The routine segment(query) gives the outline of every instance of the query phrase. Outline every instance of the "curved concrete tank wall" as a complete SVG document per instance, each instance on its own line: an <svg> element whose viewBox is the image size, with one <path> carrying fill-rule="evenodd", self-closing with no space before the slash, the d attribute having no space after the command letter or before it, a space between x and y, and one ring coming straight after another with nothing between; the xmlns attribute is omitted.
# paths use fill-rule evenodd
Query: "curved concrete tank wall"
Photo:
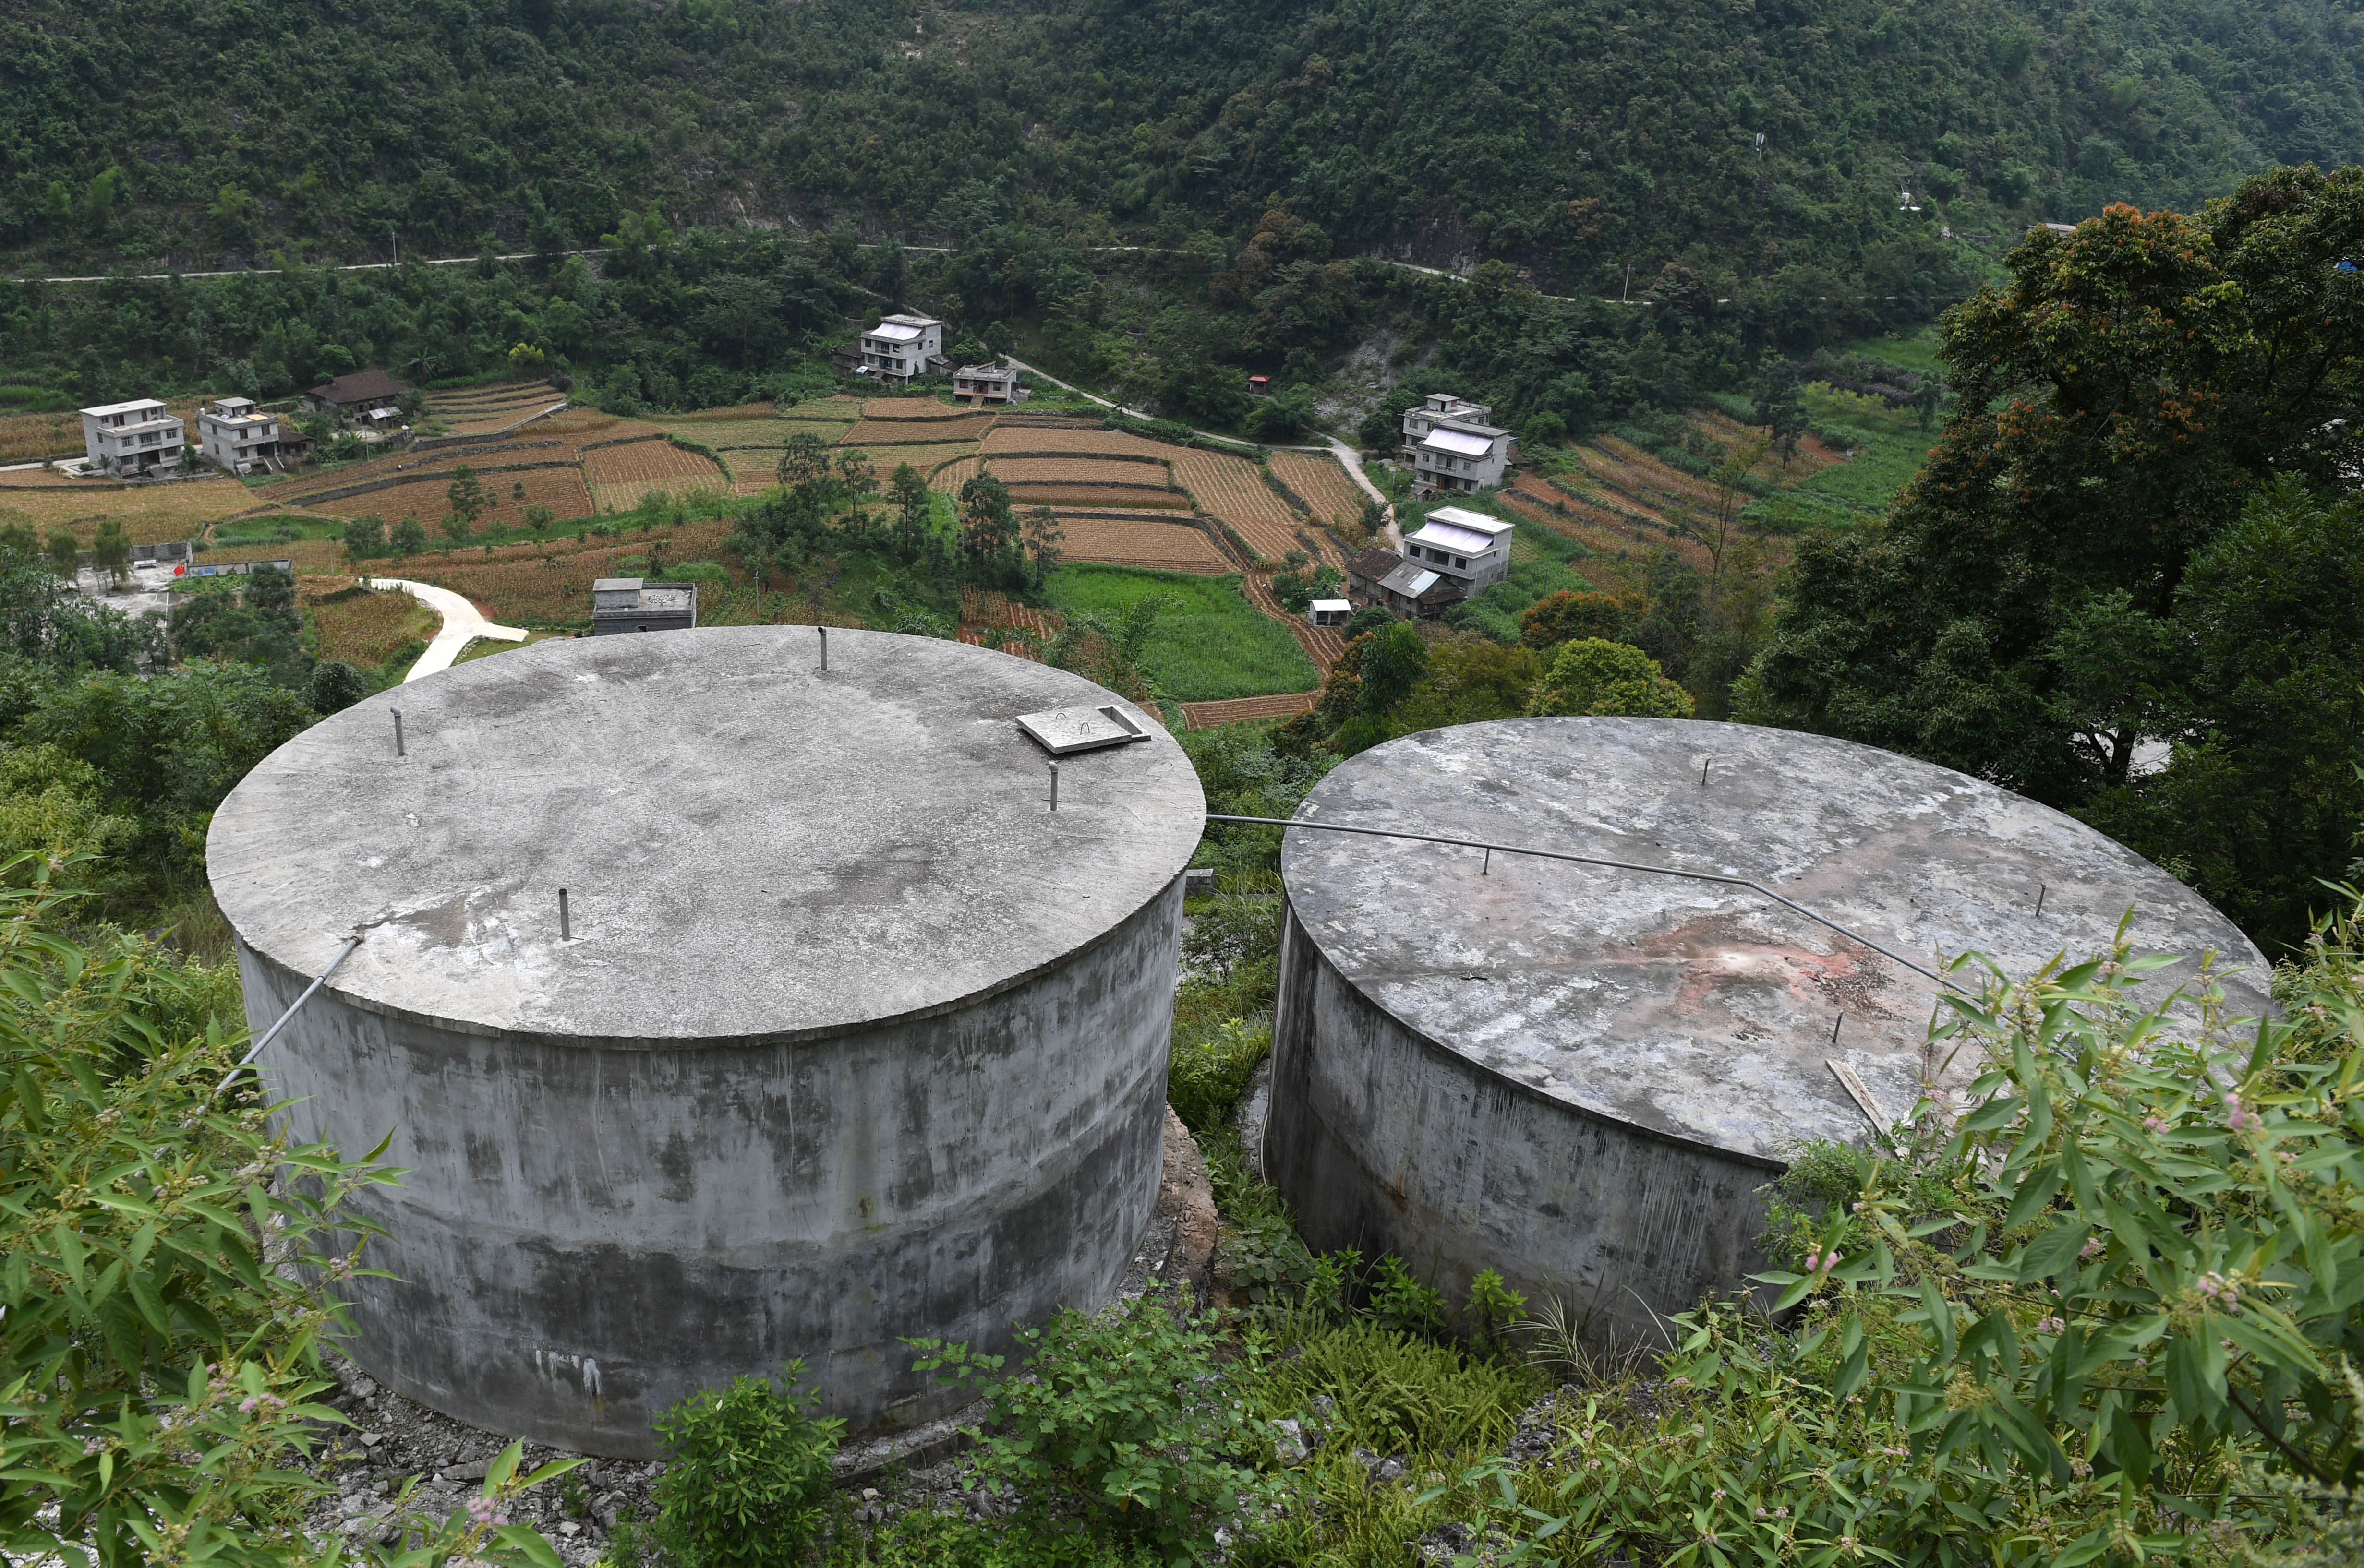
<svg viewBox="0 0 2364 1568"><path fill-rule="evenodd" d="M1283 845L1287 908L1265 1162L1315 1248L1395 1251L1458 1302L1476 1272L1492 1267L1529 1297L1553 1296L1609 1331L1634 1334L1761 1269L1762 1188L1801 1140L1863 1138L1870 1125L1830 1063L1851 1067L1888 1118L1908 1114L1925 1081L1963 1082L1924 1055L1936 984L1746 889L1406 840L1291 829ZM2235 1013L2264 1011L2266 965L2238 929L2175 879L2072 818L1955 772L1824 737L1707 722L1580 717L1501 721L1412 735L1349 759L1310 794L1301 817L1743 876L1767 885L1924 967L1975 948L2024 976L2059 953L2104 954L2129 906L2136 951L2218 954ZM2192 972L2182 965L2148 983L2161 993Z"/></svg>
<svg viewBox="0 0 2364 1568"><path fill-rule="evenodd" d="M466 1421L584 1451L648 1455L651 1414L692 1390L803 1357L807 1381L861 1435L930 1419L958 1401L911 1372L903 1336L945 1336L1006 1349L1011 1325L1110 1298L1154 1212L1184 870L1205 809L1194 772L1171 738L1127 706L1150 740L1064 759L1058 811L1047 810L1045 754L1011 722L1019 713L1119 700L1079 677L956 642L832 628L825 674L812 628L741 628L541 643L374 697L308 730L259 766L216 815L207 852L217 897L235 930L251 1023L261 1030L362 925L365 940L263 1059L292 1134L362 1152L391 1130L388 1162L410 1173L358 1204L389 1230L365 1259L397 1277L351 1281L359 1363L403 1393ZM559 888L569 890L573 940L560 939ZM408 755L396 757L390 706L400 706Z"/></svg>

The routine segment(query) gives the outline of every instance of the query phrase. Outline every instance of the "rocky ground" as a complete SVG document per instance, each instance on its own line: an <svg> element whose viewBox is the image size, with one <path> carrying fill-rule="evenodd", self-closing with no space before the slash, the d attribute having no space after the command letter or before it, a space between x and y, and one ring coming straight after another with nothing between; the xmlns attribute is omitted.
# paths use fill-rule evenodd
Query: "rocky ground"
<svg viewBox="0 0 2364 1568"><path fill-rule="evenodd" d="M329 1362L340 1388L326 1400L354 1424L335 1433L314 1473L338 1489L316 1505L306 1524L321 1537L338 1533L389 1543L400 1537L405 1522L439 1521L463 1508L467 1498L478 1494L487 1467L510 1440L451 1419L383 1387L353 1364L333 1355ZM654 1462L597 1461L526 1494L510 1511L510 1521L536 1526L557 1548L569 1568L590 1563L601 1554L608 1533L620 1518L645 1518L649 1511L649 1487L663 1467ZM526 1469L577 1455L528 1443L521 1465ZM417 1483L407 1501L400 1493L414 1477Z"/></svg>

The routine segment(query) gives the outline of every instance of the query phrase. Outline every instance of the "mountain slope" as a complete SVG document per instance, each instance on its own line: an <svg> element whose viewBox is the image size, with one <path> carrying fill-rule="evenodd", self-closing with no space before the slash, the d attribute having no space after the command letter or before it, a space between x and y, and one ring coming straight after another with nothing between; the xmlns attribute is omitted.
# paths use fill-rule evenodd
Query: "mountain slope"
<svg viewBox="0 0 2364 1568"><path fill-rule="evenodd" d="M1924 236L1938 222L1997 250L2034 217L2078 217L2112 200L2188 206L2273 161L2353 161L2364 147L2364 18L2352 0L2256 6L2229 0L1325 0L1319 4L977 0L970 5L575 0L382 0L369 7L251 0L17 0L0 25L0 250L21 271L157 259L179 265L251 258L280 246L318 260L588 243L648 202L680 220L831 223L947 241L1009 219L1093 238L1184 243L1199 231L1246 234L1274 195L1321 226L1335 249L1445 261L1502 256L1573 292L1612 289L1678 260L1708 283L1808 267L1892 293L1929 268ZM1923 214L1899 213L1898 190L1916 190Z"/></svg>

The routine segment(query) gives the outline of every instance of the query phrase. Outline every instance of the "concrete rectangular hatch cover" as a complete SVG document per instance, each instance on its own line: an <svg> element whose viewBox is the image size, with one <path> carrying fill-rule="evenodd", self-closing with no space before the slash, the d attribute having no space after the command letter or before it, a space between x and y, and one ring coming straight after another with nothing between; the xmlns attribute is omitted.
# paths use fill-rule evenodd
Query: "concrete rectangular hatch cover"
<svg viewBox="0 0 2364 1568"><path fill-rule="evenodd" d="M1020 728L1054 755L1064 755L1146 740L1149 735L1120 707L1113 704L1098 706L1073 706L1019 716L1016 721Z"/></svg>

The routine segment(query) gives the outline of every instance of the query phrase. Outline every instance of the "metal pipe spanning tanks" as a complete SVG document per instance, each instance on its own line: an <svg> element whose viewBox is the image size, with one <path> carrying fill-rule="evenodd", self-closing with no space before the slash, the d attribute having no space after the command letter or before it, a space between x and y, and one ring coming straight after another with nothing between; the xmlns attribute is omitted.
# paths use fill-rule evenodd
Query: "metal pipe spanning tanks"
<svg viewBox="0 0 2364 1568"><path fill-rule="evenodd" d="M207 853L258 1035L345 954L262 1063L291 1136L366 1149L391 1129L403 1182L360 1203L387 1231L366 1260L396 1277L351 1280L358 1362L418 1401L475 1424L584 1451L646 1456L651 1415L687 1392L794 1359L855 1436L901 1429L945 1412L951 1397L909 1370L906 1336L1008 1345L1012 1325L1110 1298L1154 1208L1182 887L1205 808L1188 760L1144 715L1076 677L956 643L845 629L828 668L808 628L747 628L542 644L408 686L399 746L381 695L314 727L258 767L217 813ZM1923 1046L1938 959L1976 947L2016 973L2107 947L2129 906L2137 948L2226 958L2236 1009L2264 1007L2256 950L2182 884L2068 817L1950 771L1816 736L1686 721L1533 718L1408 736L1343 763L1306 800L1304 821L1406 837L1290 829L1274 1081L1263 1155L1313 1246L1395 1251L1450 1292L1486 1268L1615 1332L1737 1284L1756 1266L1763 1184L1800 1139L1859 1137L1947 1073Z"/></svg>
<svg viewBox="0 0 2364 1568"><path fill-rule="evenodd" d="M2071 817L1949 770L1828 738L1727 724L1629 718L1534 718L1466 726L1402 738L1348 760L1314 788L1299 813L1305 820L1519 845L1760 883L1848 933L1744 886L1466 847L1292 828L1283 842L1286 911L1264 1167L1291 1201L1310 1246L1394 1252L1455 1296L1489 1267L1530 1297L1552 1296L1602 1332L1637 1334L1761 1268L1762 1188L1801 1140L1858 1140L1964 1077L1924 1046L1939 984L1922 971L1974 948L2022 976L2055 957L2107 953L2129 908L2136 953L2217 954L2235 1013L2263 1012L2265 964L2238 929L2175 879ZM2160 995L2192 974L2190 962L2151 975L2145 991Z"/></svg>
<svg viewBox="0 0 2364 1568"><path fill-rule="evenodd" d="M402 1185L372 1189L355 1206L387 1229L366 1260L396 1277L351 1279L356 1362L407 1396L474 1424L586 1452L648 1455L651 1415L690 1391L802 1357L807 1380L858 1435L908 1428L957 1401L910 1367L903 1336L946 1336L1007 1349L1012 1325L1110 1297L1154 1209L1184 868L1199 836L1203 801L1188 759L1153 722L1142 742L1064 756L1065 798L1047 809L1042 749L1013 720L1041 708L1138 713L1079 677L954 642L840 628L824 673L812 628L741 628L541 643L404 687L401 749L381 695L309 728L253 771L215 817L207 854L259 1035L360 929L362 940L261 1062L291 1135L364 1151L390 1130Z"/></svg>

